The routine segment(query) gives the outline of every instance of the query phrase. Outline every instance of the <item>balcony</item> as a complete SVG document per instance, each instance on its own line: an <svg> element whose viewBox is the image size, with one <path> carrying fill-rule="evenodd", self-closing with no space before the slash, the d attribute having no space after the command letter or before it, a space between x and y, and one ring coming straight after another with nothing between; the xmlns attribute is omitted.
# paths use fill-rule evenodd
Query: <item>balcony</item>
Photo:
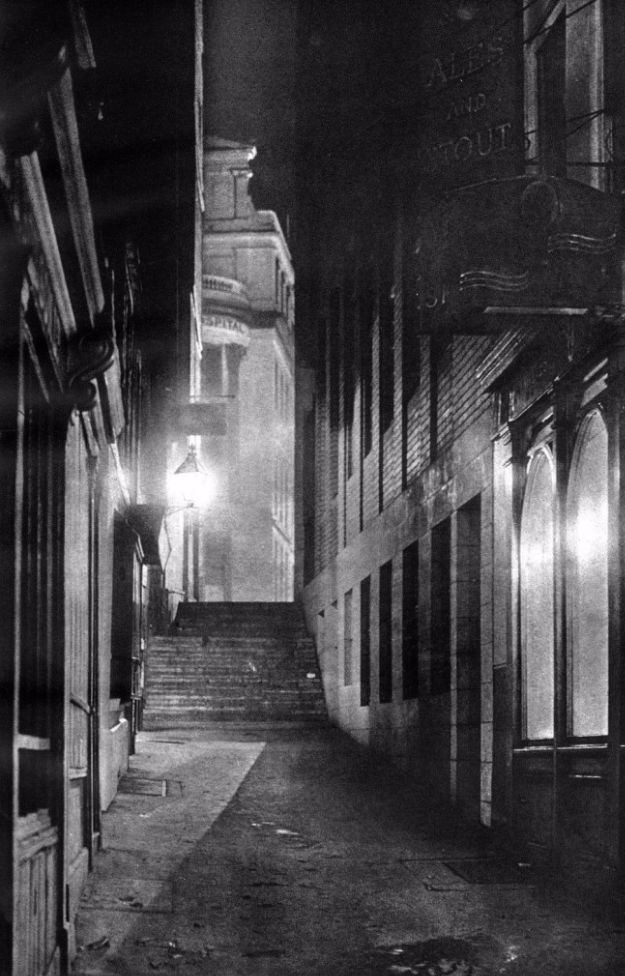
<svg viewBox="0 0 625 976"><path fill-rule="evenodd" d="M203 275L202 282L202 342L211 344L232 343L245 346L249 345L249 331L248 326L251 314L250 302L244 285L236 280L214 275Z"/></svg>
<svg viewBox="0 0 625 976"><path fill-rule="evenodd" d="M218 310L226 309L230 311L245 312L249 313L250 305L246 289L242 283L236 280L214 275L203 275L202 282L202 298L203 312L206 305L214 306Z"/></svg>

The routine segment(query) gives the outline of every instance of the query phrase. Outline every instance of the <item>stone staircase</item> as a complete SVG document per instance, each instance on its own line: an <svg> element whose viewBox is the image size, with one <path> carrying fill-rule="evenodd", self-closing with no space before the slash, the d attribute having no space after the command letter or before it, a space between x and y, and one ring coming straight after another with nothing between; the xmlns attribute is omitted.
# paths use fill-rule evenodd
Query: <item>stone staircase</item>
<svg viewBox="0 0 625 976"><path fill-rule="evenodd" d="M327 718L317 657L312 639L307 633L301 609L293 603L181 603L168 636L152 636L149 643L146 688L146 703L143 726L147 730L185 725L200 725L209 721L324 722Z"/></svg>

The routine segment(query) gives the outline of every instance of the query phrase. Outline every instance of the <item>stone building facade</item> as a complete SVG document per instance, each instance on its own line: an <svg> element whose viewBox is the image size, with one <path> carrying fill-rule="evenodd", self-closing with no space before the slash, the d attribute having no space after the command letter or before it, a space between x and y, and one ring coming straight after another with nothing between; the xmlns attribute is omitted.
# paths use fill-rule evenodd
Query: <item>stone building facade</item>
<svg viewBox="0 0 625 976"><path fill-rule="evenodd" d="M294 551L293 478L294 458L294 368L293 364L294 280L290 252L275 213L255 209L248 188L255 148L210 136L205 142L204 171L206 206L203 221L201 319L197 361L192 365L190 409L205 411L192 436L213 491L197 513L195 580L189 598L204 601L283 601L292 599ZM179 456L184 444L175 446Z"/></svg>
<svg viewBox="0 0 625 976"><path fill-rule="evenodd" d="M623 865L622 807L623 667L620 647L623 610L622 519L622 369L621 134L625 86L615 47L624 30L623 15L615 4L450 2L442 4L396 4L390 26L365 7L350 11L362 28L349 55L340 46L343 15L324 8L310 12L302 30L301 83L319 90L320 110L300 120L300 210L295 251L299 272L298 359L303 379L298 434L304 439L296 494L302 531L302 594L310 626L316 635L330 713L337 724L446 795L474 821L501 829L532 860L551 859L603 873ZM346 94L329 125L337 77L345 78ZM366 88L370 64L384 65Z"/></svg>
<svg viewBox="0 0 625 976"><path fill-rule="evenodd" d="M158 521L165 475L161 462L167 442L167 385L175 385L178 336L189 336L189 296L193 289L193 252L196 191L193 148L195 61L201 55L201 5L180 4L177 33L165 35L156 5L132 4L132 10L86 10L81 3L8 4L0 28L3 57L0 72L0 300L1 311L0 534L3 568L0 602L2 608L0 741L2 786L0 805L0 972L28 976L67 972L76 951L75 918L81 891L101 837L100 816L114 797L141 722L144 644L162 580L158 554ZM158 66L164 58L180 63L179 93L158 121L158 99L138 98L135 70L158 91ZM162 227L186 242L175 274L163 269L172 249ZM168 201L160 208L145 186L152 180L162 187ZM189 174L188 191L176 197L174 189L183 169ZM142 138L155 138L164 139L143 159ZM134 54L141 43L148 62L140 69Z"/></svg>

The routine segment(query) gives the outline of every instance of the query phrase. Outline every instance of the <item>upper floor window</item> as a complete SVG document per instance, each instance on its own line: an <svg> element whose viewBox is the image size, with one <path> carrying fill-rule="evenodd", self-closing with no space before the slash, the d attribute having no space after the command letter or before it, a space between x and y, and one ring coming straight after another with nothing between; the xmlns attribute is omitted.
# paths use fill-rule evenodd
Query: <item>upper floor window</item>
<svg viewBox="0 0 625 976"><path fill-rule="evenodd" d="M565 17L563 12L548 31L537 51L538 110L538 145L541 167L545 173L558 176L566 176L566 110L565 105L566 83L566 48Z"/></svg>
<svg viewBox="0 0 625 976"><path fill-rule="evenodd" d="M577 438L570 475L567 505L568 529L567 598L568 638L568 674L569 734L578 737L606 735L608 730L608 442L606 426L599 411L595 409L584 419Z"/></svg>
<svg viewBox="0 0 625 976"><path fill-rule="evenodd" d="M529 173L571 178L605 191L609 185L611 122L606 112L605 95L606 51L604 34L615 33L612 29L606 31L607 5L595 0L533 0L524 6L525 92L526 167Z"/></svg>
<svg viewBox="0 0 625 976"><path fill-rule="evenodd" d="M201 391L203 396L207 397L216 396L220 396L224 394L224 359L225 351L223 346L219 345L205 345L202 350L201 369L202 376L201 383Z"/></svg>
<svg viewBox="0 0 625 976"><path fill-rule="evenodd" d="M555 476L553 458L548 447L541 447L534 455L530 463L521 518L520 549L520 587L523 738L531 740L551 739L554 734L554 510Z"/></svg>

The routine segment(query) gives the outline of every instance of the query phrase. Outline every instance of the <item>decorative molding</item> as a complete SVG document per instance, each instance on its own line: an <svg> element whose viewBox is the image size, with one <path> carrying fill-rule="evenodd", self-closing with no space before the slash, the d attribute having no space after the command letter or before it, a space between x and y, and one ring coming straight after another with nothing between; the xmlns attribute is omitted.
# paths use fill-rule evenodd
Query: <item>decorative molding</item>
<svg viewBox="0 0 625 976"><path fill-rule="evenodd" d="M73 30L74 38L74 44L78 65L82 70L92 69L97 67L91 38L88 27L84 11L84 4L78 0L69 0L69 7Z"/></svg>
<svg viewBox="0 0 625 976"><path fill-rule="evenodd" d="M120 458L119 451L117 443L111 443L110 448L114 462L118 485L122 501L124 507L130 506L130 493L128 485L128 481Z"/></svg>
<svg viewBox="0 0 625 976"><path fill-rule="evenodd" d="M124 415L121 391L121 379L117 347L112 334L108 331L102 329L98 331L88 332L75 339L69 348L70 372L68 384L68 396L72 406L81 411L92 411L99 401L102 411L105 435L108 442L113 443L124 426Z"/></svg>
<svg viewBox="0 0 625 976"><path fill-rule="evenodd" d="M69 68L58 83L49 93L48 98L57 148L63 177L71 226L92 323L104 306L104 296L96 248L91 204L83 164L71 75Z"/></svg>
<svg viewBox="0 0 625 976"><path fill-rule="evenodd" d="M68 382L68 390L73 404L79 411L89 411L95 407L98 395L98 387L96 381L99 375L104 372L112 366L116 350L115 342L111 336L90 334L88 333L78 338L70 345L69 356L72 370Z"/></svg>
<svg viewBox="0 0 625 976"><path fill-rule="evenodd" d="M59 251L58 244L37 153L23 157L20 163L37 233L50 278L51 285L64 333L69 337L76 332L76 323Z"/></svg>

